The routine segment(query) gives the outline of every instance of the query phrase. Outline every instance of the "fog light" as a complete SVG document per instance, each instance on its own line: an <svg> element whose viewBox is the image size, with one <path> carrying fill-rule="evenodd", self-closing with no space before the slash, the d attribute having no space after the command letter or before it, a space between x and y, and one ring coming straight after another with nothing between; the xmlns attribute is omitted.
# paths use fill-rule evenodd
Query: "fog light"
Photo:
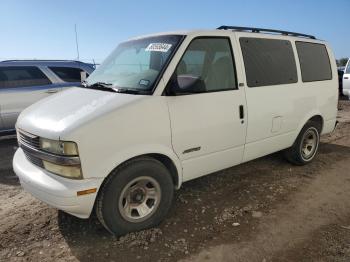
<svg viewBox="0 0 350 262"><path fill-rule="evenodd" d="M78 179L82 179L82 176L81 169L80 165L69 166L59 165L47 161L43 161L44 168L48 171L61 176L68 178Z"/></svg>

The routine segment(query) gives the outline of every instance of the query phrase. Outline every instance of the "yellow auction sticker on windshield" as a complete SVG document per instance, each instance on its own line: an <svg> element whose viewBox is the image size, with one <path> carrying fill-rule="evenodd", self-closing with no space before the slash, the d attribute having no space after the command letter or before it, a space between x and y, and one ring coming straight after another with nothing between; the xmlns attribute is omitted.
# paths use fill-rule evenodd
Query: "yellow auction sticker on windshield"
<svg viewBox="0 0 350 262"><path fill-rule="evenodd" d="M172 45L171 44L163 43L150 43L145 50L146 51L151 51L162 52L166 52L170 49Z"/></svg>

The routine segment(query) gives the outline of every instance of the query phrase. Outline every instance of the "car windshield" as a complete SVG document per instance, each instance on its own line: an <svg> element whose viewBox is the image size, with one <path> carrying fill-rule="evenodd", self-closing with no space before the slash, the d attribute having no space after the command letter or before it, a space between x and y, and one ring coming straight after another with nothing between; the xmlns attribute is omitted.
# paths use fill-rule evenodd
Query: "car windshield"
<svg viewBox="0 0 350 262"><path fill-rule="evenodd" d="M131 90L135 91L149 92L153 89L157 79L171 57L177 46L180 42L183 36L179 35L162 35L164 36L149 37L128 41L120 44L112 53L88 78L85 82L85 87L103 86L104 89L111 88L118 90Z"/></svg>

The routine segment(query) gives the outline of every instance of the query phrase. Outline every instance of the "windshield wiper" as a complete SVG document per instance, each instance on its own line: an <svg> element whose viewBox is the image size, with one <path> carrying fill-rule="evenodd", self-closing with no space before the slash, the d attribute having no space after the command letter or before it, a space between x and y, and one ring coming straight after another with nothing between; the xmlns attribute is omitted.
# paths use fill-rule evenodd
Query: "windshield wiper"
<svg viewBox="0 0 350 262"><path fill-rule="evenodd" d="M124 88L112 87L113 90L118 93L136 94L149 94L149 91L145 90L142 90L130 88Z"/></svg>
<svg viewBox="0 0 350 262"><path fill-rule="evenodd" d="M89 84L85 81L82 82L82 87L87 88L91 88L106 91L115 92L117 91L113 88L113 84L111 83L101 82L97 82L93 84L89 85L87 85Z"/></svg>
<svg viewBox="0 0 350 262"><path fill-rule="evenodd" d="M86 81L83 81L82 84L84 87L97 87L110 88L110 87L114 85L111 83L101 82L97 82L93 84L89 85L88 84Z"/></svg>
<svg viewBox="0 0 350 262"><path fill-rule="evenodd" d="M82 82L82 87L87 88L92 88L101 90L106 91L114 92L118 93L135 94L149 94L149 91L147 90L142 90L131 88L126 88L115 86L114 87L112 83L99 82L93 83L95 84L88 85L86 81Z"/></svg>

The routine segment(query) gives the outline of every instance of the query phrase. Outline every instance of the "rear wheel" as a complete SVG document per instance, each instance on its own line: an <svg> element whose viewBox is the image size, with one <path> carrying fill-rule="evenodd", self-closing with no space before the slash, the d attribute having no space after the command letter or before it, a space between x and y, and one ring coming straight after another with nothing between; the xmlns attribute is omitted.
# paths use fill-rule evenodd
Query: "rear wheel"
<svg viewBox="0 0 350 262"><path fill-rule="evenodd" d="M166 167L160 162L152 158L144 157L129 161L116 169L105 182L100 190L96 203L96 210L97 216L103 225L111 232L117 235L123 235L127 233L144 229L155 226L163 220L171 206L174 192L174 185L170 174Z"/></svg>
<svg viewBox="0 0 350 262"><path fill-rule="evenodd" d="M298 165L305 165L313 160L317 152L319 144L320 138L321 125L318 123L313 121L309 121L303 128L301 131L292 147L284 151L285 156L289 162Z"/></svg>

